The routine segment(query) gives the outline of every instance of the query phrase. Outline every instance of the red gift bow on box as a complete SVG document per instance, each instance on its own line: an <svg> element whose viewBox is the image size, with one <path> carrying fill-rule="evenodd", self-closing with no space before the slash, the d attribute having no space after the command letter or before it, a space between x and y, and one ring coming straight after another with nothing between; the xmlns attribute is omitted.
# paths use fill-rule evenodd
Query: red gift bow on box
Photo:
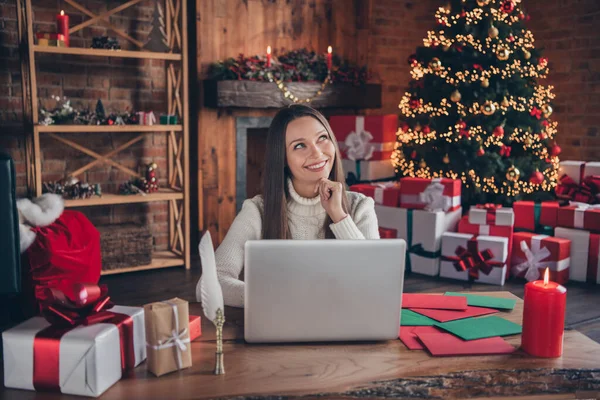
<svg viewBox="0 0 600 400"><path fill-rule="evenodd" d="M135 368L135 359L133 333L133 319L128 315L106 311L114 305L110 300L107 289L105 285L75 283L72 288L75 295L75 300L71 299L58 289L49 288L44 291L44 297L40 299L42 314L51 325L37 333L34 340L33 384L36 390L42 390L60 392L60 344L62 336L76 327L90 325L103 322L115 324L119 330L122 371Z"/></svg>
<svg viewBox="0 0 600 400"><path fill-rule="evenodd" d="M482 252L478 251L478 241L474 238L467 241L467 249L462 246L458 246L455 251L456 257L448 256L444 256L442 260L449 261L454 261L454 265L457 271L469 271L469 279L478 279L480 269L484 274L489 275L493 269L494 266L501 266L504 264L500 262L488 261L494 257L492 250L487 249Z"/></svg>
<svg viewBox="0 0 600 400"><path fill-rule="evenodd" d="M496 211L501 208L502 208L502 205L498 204L488 203L484 203L486 204L481 204L474 206L478 209L481 209L486 210L486 225L495 225L496 215Z"/></svg>
<svg viewBox="0 0 600 400"><path fill-rule="evenodd" d="M559 183L556 189L556 194L559 199L570 200L583 203L593 204L597 202L600 196L600 176L589 176L583 179L578 185L570 176L564 175L559 179Z"/></svg>

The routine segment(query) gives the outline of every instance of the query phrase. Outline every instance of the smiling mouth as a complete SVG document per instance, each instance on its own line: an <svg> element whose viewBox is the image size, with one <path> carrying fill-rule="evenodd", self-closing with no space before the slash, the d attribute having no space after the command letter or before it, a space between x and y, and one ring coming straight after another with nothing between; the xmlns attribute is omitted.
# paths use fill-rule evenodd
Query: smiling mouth
<svg viewBox="0 0 600 400"><path fill-rule="evenodd" d="M309 169L310 170L318 170L322 168L327 164L328 160L325 160L318 163L306 166L305 168Z"/></svg>

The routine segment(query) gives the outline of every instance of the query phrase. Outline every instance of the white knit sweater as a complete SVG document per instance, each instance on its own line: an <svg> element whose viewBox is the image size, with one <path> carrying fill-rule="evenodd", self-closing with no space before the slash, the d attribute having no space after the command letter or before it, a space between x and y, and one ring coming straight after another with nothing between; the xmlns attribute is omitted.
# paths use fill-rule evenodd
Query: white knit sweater
<svg viewBox="0 0 600 400"><path fill-rule="evenodd" d="M263 197L259 195L244 201L241 211L234 220L225 238L216 251L216 261L218 277L222 287L225 305L239 307L244 307L244 282L239 278L244 266L244 248L246 240L260 240L262 233L263 207ZM324 226L327 214L320 202L320 197L308 198L301 197L294 189L292 182L288 181L290 196L287 204L288 216L288 225L292 239L325 239L325 233ZM337 239L379 239L378 224L374 208L374 200L362 194L348 191L347 195L350 209L347 217L337 223L330 224L330 228Z"/></svg>

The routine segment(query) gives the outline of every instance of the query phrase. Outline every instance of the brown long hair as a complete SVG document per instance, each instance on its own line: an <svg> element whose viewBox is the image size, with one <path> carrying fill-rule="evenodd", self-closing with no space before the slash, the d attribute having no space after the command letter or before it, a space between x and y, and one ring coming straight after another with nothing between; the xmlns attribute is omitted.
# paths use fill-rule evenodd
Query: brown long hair
<svg viewBox="0 0 600 400"><path fill-rule="evenodd" d="M262 235L263 239L291 239L288 227L287 212L287 201L290 195L287 185L287 180L292 177L286 161L286 133L288 124L293 120L303 117L311 117L316 119L323 125L335 147L335 159L328 180L339 182L345 187L344 175L339 147L329 124L325 117L320 112L306 105L291 105L279 110L270 125L267 138L263 182L263 192L264 206ZM335 237L328 226L333 222L328 215L324 226L326 239ZM345 212L349 213L348 201L345 191L342 195L342 206Z"/></svg>

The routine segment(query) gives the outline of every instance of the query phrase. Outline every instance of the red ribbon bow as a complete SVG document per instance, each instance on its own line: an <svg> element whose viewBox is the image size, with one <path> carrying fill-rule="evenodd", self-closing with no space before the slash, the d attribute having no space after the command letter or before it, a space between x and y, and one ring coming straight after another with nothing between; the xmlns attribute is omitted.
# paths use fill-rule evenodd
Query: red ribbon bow
<svg viewBox="0 0 600 400"><path fill-rule="evenodd" d="M558 185L555 190L557 197L561 199L579 202L581 203L594 204L598 202L600 195L600 176L589 176L583 179L579 185L570 177L564 174L560 179Z"/></svg>
<svg viewBox="0 0 600 400"><path fill-rule="evenodd" d="M479 271L483 272L484 274L489 275L493 269L494 266L502 266L502 263L489 261L494 256L491 250L487 249L482 252L478 251L478 243L476 237L467 241L467 249L459 245L455 251L456 257L449 256L444 256L443 259L447 261L454 261L454 266L457 271L468 271L470 280L477 279L479 278Z"/></svg>
<svg viewBox="0 0 600 400"><path fill-rule="evenodd" d="M511 153L511 147L509 146L503 145L500 150L499 153L500 155L505 157L509 157Z"/></svg>
<svg viewBox="0 0 600 400"><path fill-rule="evenodd" d="M481 209L486 210L486 224L489 225L494 225L496 220L496 210L501 208L502 206L499 204L489 203L485 203L487 204L481 204L474 206L478 209Z"/></svg>
<svg viewBox="0 0 600 400"><path fill-rule="evenodd" d="M541 119L542 111L536 107L534 106L530 112L530 115L538 119L538 120Z"/></svg>
<svg viewBox="0 0 600 400"><path fill-rule="evenodd" d="M126 371L135 367L135 358L133 332L133 320L129 315L106 311L113 306L105 285L86 284L76 283L73 287L74 298L70 298L60 290L52 288L45 289L40 299L42 314L51 325L37 333L34 340L33 384L35 389L60 392L60 348L61 338L68 332L80 325L90 325L103 322L116 325L119 331L122 370Z"/></svg>

